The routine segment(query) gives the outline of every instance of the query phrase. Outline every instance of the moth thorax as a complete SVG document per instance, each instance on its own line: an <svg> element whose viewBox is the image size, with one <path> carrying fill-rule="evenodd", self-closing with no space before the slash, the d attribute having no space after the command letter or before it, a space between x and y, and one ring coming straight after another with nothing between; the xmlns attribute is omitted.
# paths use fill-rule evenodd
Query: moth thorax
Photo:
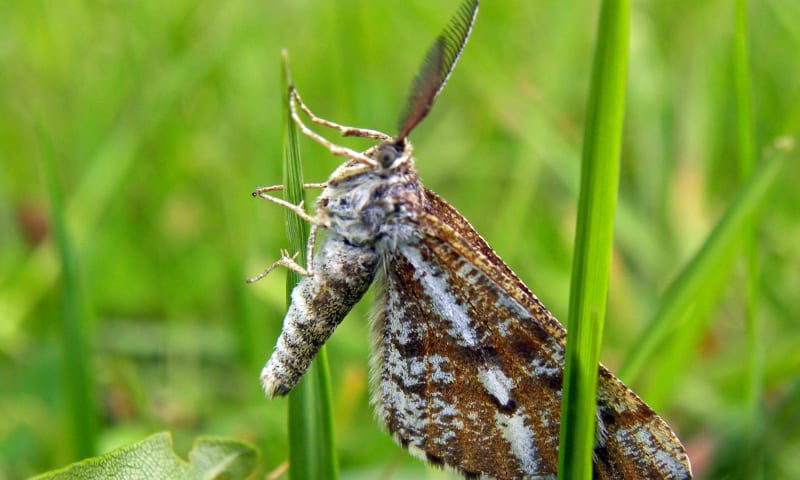
<svg viewBox="0 0 800 480"><path fill-rule="evenodd" d="M416 219L417 212L421 209L421 187L416 173L408 162L404 162L387 169L378 169L358 176L328 192L323 206L331 223L330 228L353 244L357 245L374 244L387 234L396 240L403 225L408 225ZM397 162L409 158L401 155L390 162Z"/></svg>

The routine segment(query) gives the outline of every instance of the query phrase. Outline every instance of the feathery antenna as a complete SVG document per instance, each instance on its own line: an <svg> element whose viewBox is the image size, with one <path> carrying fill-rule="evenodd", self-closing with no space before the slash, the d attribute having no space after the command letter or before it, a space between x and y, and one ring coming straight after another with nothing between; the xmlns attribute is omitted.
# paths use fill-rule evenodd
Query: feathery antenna
<svg viewBox="0 0 800 480"><path fill-rule="evenodd" d="M465 0L451 20L447 27L443 30L427 53L419 72L412 85L408 98L407 107L400 119L397 141L403 141L417 124L421 122L429 112L436 97L440 93L450 76L465 46L472 29L477 13L479 4L478 0Z"/></svg>

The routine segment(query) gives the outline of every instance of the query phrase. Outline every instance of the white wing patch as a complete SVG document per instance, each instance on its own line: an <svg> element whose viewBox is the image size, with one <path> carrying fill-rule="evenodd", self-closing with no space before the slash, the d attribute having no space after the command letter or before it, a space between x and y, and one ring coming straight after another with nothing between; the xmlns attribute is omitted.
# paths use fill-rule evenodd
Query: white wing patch
<svg viewBox="0 0 800 480"><path fill-rule="evenodd" d="M445 289L446 283L436 279L434 273L430 267L430 263L423 260L419 249L413 246L403 246L402 253L409 261L415 269L415 275L432 301L434 310L440 313L442 317L448 319L451 323L451 327L448 332L461 346L474 347L479 345L478 335L472 325L472 321L463 307L457 303L453 295Z"/></svg>
<svg viewBox="0 0 800 480"><path fill-rule="evenodd" d="M511 446L511 453L518 459L525 472L535 472L541 470L536 460L538 456L534 442L533 432L531 428L525 424L525 417L518 413L510 415L497 411L494 419L499 431L502 433L503 437Z"/></svg>
<svg viewBox="0 0 800 480"><path fill-rule="evenodd" d="M514 381L503 373L498 367L491 367L487 369L482 369L478 371L478 379L490 394L496 398L501 405L508 405L512 397L511 391L516 385Z"/></svg>

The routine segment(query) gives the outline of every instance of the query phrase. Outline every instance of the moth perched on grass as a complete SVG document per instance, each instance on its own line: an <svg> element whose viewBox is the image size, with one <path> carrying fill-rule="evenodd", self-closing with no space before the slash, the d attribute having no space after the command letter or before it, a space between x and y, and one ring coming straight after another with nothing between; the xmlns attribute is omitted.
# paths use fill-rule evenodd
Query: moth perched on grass
<svg viewBox="0 0 800 480"><path fill-rule="evenodd" d="M302 207L269 195L280 186L261 188L253 193L289 208L311 223L308 249L309 267L301 268L287 252L252 282L281 265L305 276L291 294L291 304L275 349L260 377L268 396L284 395L294 387L331 333L375 280L379 285L377 312L373 323L372 394L378 417L400 443L416 455L437 465L450 467L466 477L510 479L555 478L558 461L559 424L566 330L453 206L422 185L415 170L409 134L423 120L445 84L468 39L478 8L478 0L466 0L428 53L410 92L408 107L400 120L398 136L344 126L314 116L292 86L289 93L292 117L302 132L347 161L333 171L316 203L315 216L308 215ZM605 367L599 366L596 439L593 459L596 479L645 478L683 479L692 477L685 449L664 421ZM298 108L314 122L346 135L373 138L380 143L361 153L333 144L303 124ZM317 248L314 241L320 228L327 232Z"/></svg>

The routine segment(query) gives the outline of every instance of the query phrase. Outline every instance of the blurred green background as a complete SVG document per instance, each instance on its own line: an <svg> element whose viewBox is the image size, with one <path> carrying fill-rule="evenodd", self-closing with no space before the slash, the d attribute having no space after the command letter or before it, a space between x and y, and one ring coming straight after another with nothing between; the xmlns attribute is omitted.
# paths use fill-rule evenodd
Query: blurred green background
<svg viewBox="0 0 800 480"><path fill-rule="evenodd" d="M281 181L280 49L289 48L295 82L308 105L324 118L393 133L406 91L427 48L458 6L458 0L308 0L288 2L135 1L5 1L0 2L0 309L0 479L18 478L62 466L85 456L86 449L103 452L161 430L173 431L178 452L185 452L198 434L228 435L252 441L262 448L261 478L286 460L286 400L264 400L257 377L279 333L284 307L284 271L251 286L243 282L273 261L286 243L281 208L249 196L254 187ZM483 1L470 44L431 116L413 133L418 168L425 184L456 206L560 319L566 316L583 125L598 1ZM669 284L699 247L742 183L737 161L732 59L734 1L633 1L628 99L615 250L602 359L614 370L636 344ZM740 430L745 410L744 261L735 254L716 273L681 329L632 387L669 420L684 441L700 478L735 477L743 452ZM759 318L764 343L764 388L753 455L766 478L800 478L800 221L800 167L793 160L786 164L757 225ZM329 341L337 447L343 478L450 478L410 458L375 424L368 402L368 300L361 303ZM749 21L755 158L779 136L800 132L800 3L795 0L750 1ZM47 178L50 161L63 196L64 218L79 283L75 291L62 274ZM302 142L306 181L323 181L339 161L305 138ZM70 351L87 364L85 378L66 358ZM69 402L76 385L88 400L79 406ZM76 408L85 415L83 431L73 426ZM363 149L370 144L348 138L341 143Z"/></svg>

